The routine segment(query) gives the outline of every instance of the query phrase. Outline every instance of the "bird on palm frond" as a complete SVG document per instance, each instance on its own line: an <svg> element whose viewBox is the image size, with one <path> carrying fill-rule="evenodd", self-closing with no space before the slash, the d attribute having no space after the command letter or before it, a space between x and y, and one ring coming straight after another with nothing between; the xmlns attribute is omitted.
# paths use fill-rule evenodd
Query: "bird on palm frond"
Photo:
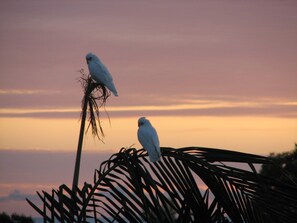
<svg viewBox="0 0 297 223"><path fill-rule="evenodd" d="M155 129L151 124L149 120L144 117L140 117L138 121L138 139L143 148L147 150L149 157L151 162L155 162L160 160L161 154L159 140L157 133Z"/></svg>

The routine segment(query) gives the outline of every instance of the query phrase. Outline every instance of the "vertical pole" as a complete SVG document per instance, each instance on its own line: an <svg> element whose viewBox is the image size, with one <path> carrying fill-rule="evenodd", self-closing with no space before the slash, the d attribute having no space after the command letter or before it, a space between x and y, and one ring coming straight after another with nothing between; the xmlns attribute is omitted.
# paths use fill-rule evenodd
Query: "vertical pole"
<svg viewBox="0 0 297 223"><path fill-rule="evenodd" d="M78 185L80 168L81 155L82 151L83 140L85 129L85 124L87 112L87 108L89 97L90 92L91 94L91 88L90 90L91 82L89 78L88 82L87 89L84 96L84 100L82 117L80 131L78 144L76 158L74 173L73 179L72 190L74 192L74 196L76 193L76 189Z"/></svg>

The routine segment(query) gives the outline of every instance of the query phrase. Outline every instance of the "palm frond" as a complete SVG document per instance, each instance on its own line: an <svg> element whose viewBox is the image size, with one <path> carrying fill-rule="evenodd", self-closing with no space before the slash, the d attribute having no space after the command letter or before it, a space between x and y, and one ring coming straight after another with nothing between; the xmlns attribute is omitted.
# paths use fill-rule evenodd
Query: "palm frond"
<svg viewBox="0 0 297 223"><path fill-rule="evenodd" d="M93 184L85 184L82 190L78 189L77 196L73 198L73 192L64 185L52 194L43 193L40 197L44 204L44 208L39 208L29 201L30 205L43 216L45 222L55 219L65 222L85 222L89 221L102 222L254 222L294 222L297 218L297 186L283 183L259 174L257 170L258 166L264 164L273 165L269 159L261 156L225 150L197 147L189 147L180 149L162 148L162 158L160 162L150 163L146 150L122 149L100 165L98 170L95 170Z"/></svg>

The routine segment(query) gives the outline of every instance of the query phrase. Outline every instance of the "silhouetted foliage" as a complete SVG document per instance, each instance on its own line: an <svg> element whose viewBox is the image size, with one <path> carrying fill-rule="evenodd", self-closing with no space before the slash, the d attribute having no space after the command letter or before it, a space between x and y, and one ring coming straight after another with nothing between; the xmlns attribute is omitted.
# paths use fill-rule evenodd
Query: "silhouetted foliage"
<svg viewBox="0 0 297 223"><path fill-rule="evenodd" d="M4 212L3 211L0 215L0 223L34 223L33 219L30 217L23 215L21 215L14 213L10 216L6 213Z"/></svg>
<svg viewBox="0 0 297 223"><path fill-rule="evenodd" d="M83 69L81 69L80 72L82 75L79 79L79 81L84 91L84 96L82 102L82 117L84 112L86 112L89 114L88 119L89 125L88 123L87 132L90 127L91 127L93 135L98 137L99 141L100 140L104 137L104 133L101 125L99 108L103 107L105 110L105 105L109 96L110 96L110 91L107 90L106 87L100 84L94 82L90 76L85 74Z"/></svg>
<svg viewBox="0 0 297 223"><path fill-rule="evenodd" d="M274 154L276 153L271 153L268 158L272 161L273 165L271 165L263 164L261 168L260 173L265 176L270 177L282 183L284 183L290 185L297 185L297 144L295 144L295 148L293 151L280 153ZM279 220L278 216L274 216L276 217L271 220L271 223L277 223L280 221ZM297 208L290 208L289 210L297 215ZM275 205L277 209L278 208L282 209L282 204L278 204L276 203ZM285 187L284 190L286 190Z"/></svg>
<svg viewBox="0 0 297 223"><path fill-rule="evenodd" d="M81 69L80 72L83 75L79 79L84 91L84 95L82 101L81 124L79 137L76 158L74 173L73 180L72 190L75 191L79 181L80 164L82 149L84 135L88 130L91 126L93 136L97 136L98 139L102 141L104 134L103 130L101 126L100 115L99 108L103 107L105 110L105 105L107 100L111 93L102 85L94 82L90 76L85 74L83 69ZM85 132L85 123L88 115L88 120L89 124Z"/></svg>
<svg viewBox="0 0 297 223"><path fill-rule="evenodd" d="M295 148L293 151L280 153L274 154L276 153L272 153L268 156L275 165L262 165L260 172L263 175L268 176L285 183L292 184L293 182L297 183L297 144L295 144Z"/></svg>
<svg viewBox="0 0 297 223"><path fill-rule="evenodd" d="M43 192L38 194L44 206L40 208L28 200L31 206L44 218L45 222L51 222L55 220L62 222L184 222L271 222L277 218L279 223L286 222L293 222L297 219L297 215L293 210L297 210L297 185L288 185L262 175L256 171L258 165L271 164L270 159L261 156L224 150L198 147L179 148L161 148L162 154L161 160L155 163L149 162L146 150L124 149L111 156L109 160L104 161L94 175L94 180L92 184L85 183L82 189L77 188L75 197L73 191L65 185L61 185L58 190L52 190L52 193Z"/></svg>
<svg viewBox="0 0 297 223"><path fill-rule="evenodd" d="M12 223L12 222L9 215L7 213L3 212L1 213L0 214L0 222L3 223Z"/></svg>

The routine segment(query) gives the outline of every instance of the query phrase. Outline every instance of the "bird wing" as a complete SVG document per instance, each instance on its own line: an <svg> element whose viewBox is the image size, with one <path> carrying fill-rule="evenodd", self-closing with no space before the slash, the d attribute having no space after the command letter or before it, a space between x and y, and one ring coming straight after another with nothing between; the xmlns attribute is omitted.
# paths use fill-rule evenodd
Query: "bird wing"
<svg viewBox="0 0 297 223"><path fill-rule="evenodd" d="M100 76L101 82L105 84L105 83L112 82L113 80L111 75L107 68L106 68L104 64L99 61L97 61L95 62L96 66L96 71L97 69L96 73L97 73L97 71Z"/></svg>
<svg viewBox="0 0 297 223"><path fill-rule="evenodd" d="M104 85L116 96L118 96L117 90L116 89L111 75L107 68L104 65L104 64L99 61L94 61L96 62L92 62L89 66L90 72L92 77L95 81Z"/></svg>
<svg viewBox="0 0 297 223"><path fill-rule="evenodd" d="M156 147L160 147L159 143L159 139L156 131L155 128L151 127L151 136L153 143Z"/></svg>

